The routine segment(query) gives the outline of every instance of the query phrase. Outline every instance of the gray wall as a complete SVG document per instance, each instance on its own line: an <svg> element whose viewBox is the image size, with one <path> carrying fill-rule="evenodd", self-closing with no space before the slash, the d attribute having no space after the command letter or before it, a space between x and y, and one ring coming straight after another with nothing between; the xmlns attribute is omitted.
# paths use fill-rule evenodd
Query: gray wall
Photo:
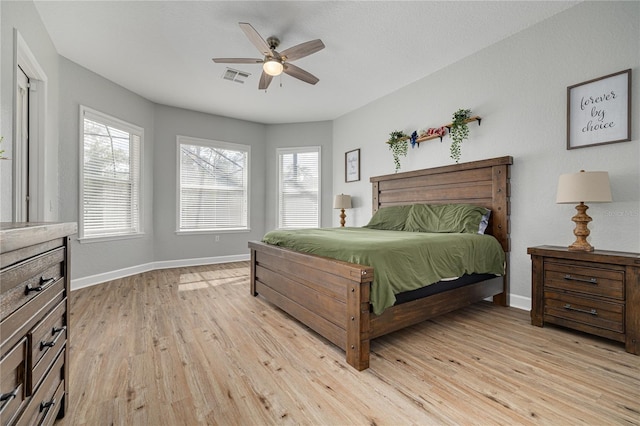
<svg viewBox="0 0 640 426"><path fill-rule="evenodd" d="M155 240L155 260L160 261L200 258L248 254L247 241L260 239L264 233L265 180L265 125L165 106L157 105L155 109L156 125L156 148L153 164L155 185L154 220L156 233ZM177 197L176 135L188 136L212 140L250 145L250 202L249 209L250 231L210 234L176 235ZM219 235L219 241L215 243L215 235Z"/></svg>
<svg viewBox="0 0 640 426"><path fill-rule="evenodd" d="M144 235L140 237L109 241L79 242L75 238L72 247L73 257L72 278L83 277L90 275L127 268L136 265L142 265L154 261L154 218L153 203L155 187L153 171L155 142L154 137L154 104L143 98L60 56L60 91L62 95L59 102L60 136L60 220L77 222L79 218L79 190L80 144L79 137L80 131L79 106L83 105L138 126L144 129L144 136L142 158L143 225Z"/></svg>
<svg viewBox="0 0 640 426"><path fill-rule="evenodd" d="M60 91L65 94L60 100L60 184L62 188L60 203L60 220L77 222L79 215L78 205L79 153L79 105L84 105L142 127L145 132L143 157L144 225L145 236L138 238L82 243L74 240L72 276L73 280L102 276L96 280L153 268L155 262L198 263L198 259L223 258L227 256L248 256L247 241L260 239L265 232L265 223L275 223L274 213L277 188L275 181L275 147L321 145L323 152L323 224L330 224L332 176L331 122L284 125L266 125L155 104L60 56ZM176 135L251 145L250 194L250 231L240 232L202 233L186 235L176 233L177 196Z"/></svg>
<svg viewBox="0 0 640 426"><path fill-rule="evenodd" d="M512 302L524 307L530 302L530 260L526 253L526 247L545 244L568 246L574 239L571 218L575 213L574 206L555 203L558 175L586 170L605 170L610 174L614 203L590 205L589 213L592 218L590 241L596 248L640 252L640 121L638 117L640 94L640 2L584 2L440 71L334 121L333 160L336 177L342 165L345 151L361 147L362 178L360 182L346 184L340 179L334 179L334 193L350 193L354 198L354 208L347 213L359 225L365 225L371 216L371 189L368 177L394 173L392 156L385 143L390 132L397 129L409 132L450 122L453 112L461 108L471 108L473 113L483 117L481 125L470 124L470 138L462 144L462 162L507 155L513 155L511 213L511 282ZM632 141L566 151L566 87L572 85L632 67L632 123ZM449 157L449 137L441 143L437 140L423 143L402 159L402 172L454 163Z"/></svg>

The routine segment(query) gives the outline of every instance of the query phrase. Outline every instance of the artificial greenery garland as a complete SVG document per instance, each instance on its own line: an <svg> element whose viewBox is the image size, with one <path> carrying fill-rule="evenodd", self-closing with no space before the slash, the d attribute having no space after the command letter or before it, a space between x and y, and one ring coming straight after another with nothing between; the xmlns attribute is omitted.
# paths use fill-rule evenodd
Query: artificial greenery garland
<svg viewBox="0 0 640 426"><path fill-rule="evenodd" d="M459 162L461 155L461 145L462 141L468 138L469 132L468 126L466 122L470 117L471 109L460 109L453 114L453 119L449 133L452 141L450 148L451 157L457 163Z"/></svg>
<svg viewBox="0 0 640 426"><path fill-rule="evenodd" d="M396 174L400 170L401 166L399 157L402 155L406 157L408 149L408 138L410 137L401 131L394 131L390 133L390 137L387 143L389 144L389 148L392 152L394 160Z"/></svg>
<svg viewBox="0 0 640 426"><path fill-rule="evenodd" d="M0 149L0 159L9 159L3 155L5 151L6 150ZM2 143L4 137L2 136L0 136L0 143Z"/></svg>

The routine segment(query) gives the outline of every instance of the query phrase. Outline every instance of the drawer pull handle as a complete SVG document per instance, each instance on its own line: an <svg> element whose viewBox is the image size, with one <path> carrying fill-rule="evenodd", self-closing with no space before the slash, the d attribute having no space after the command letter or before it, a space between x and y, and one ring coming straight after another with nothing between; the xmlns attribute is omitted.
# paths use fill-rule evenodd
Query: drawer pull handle
<svg viewBox="0 0 640 426"><path fill-rule="evenodd" d="M59 328L54 326L52 329L52 335L54 335L65 330L66 330L67 327L65 326L59 327Z"/></svg>
<svg viewBox="0 0 640 426"><path fill-rule="evenodd" d="M46 279L43 277L41 277L40 280L40 286L44 287L54 282L57 279L54 277Z"/></svg>
<svg viewBox="0 0 640 426"><path fill-rule="evenodd" d="M44 286L45 287L56 280L56 278L51 277L53 278L46 279L43 277L40 278L40 282L39 286L31 287L31 285L26 285L25 291L25 295L29 295L30 292L33 291L39 292L43 290Z"/></svg>
<svg viewBox="0 0 640 426"><path fill-rule="evenodd" d="M40 341L40 351L42 351L49 347L54 347L55 345L55 340L53 340L49 342ZM59 328L54 326L52 329L52 336L54 336L58 333L64 331L68 327L64 326L60 327Z"/></svg>
<svg viewBox="0 0 640 426"><path fill-rule="evenodd" d="M25 291L25 295L29 295L30 292L34 291L39 292L43 290L43 286L41 285L34 287L29 286L31 285L26 285Z"/></svg>
<svg viewBox="0 0 640 426"><path fill-rule="evenodd" d="M19 387L16 387L13 391L8 393L2 394L0 396L0 402L2 402L10 400L16 397L18 392Z"/></svg>
<svg viewBox="0 0 640 426"><path fill-rule="evenodd" d="M597 284L597 278L589 278L589 279L574 277L572 275L568 274L567 273L564 277L565 280L567 280L583 282L591 284Z"/></svg>
<svg viewBox="0 0 640 426"><path fill-rule="evenodd" d="M566 304L564 305L564 309L565 309L582 313L584 313L596 316L598 315L597 310L595 309L586 310L572 307L570 304Z"/></svg>
<svg viewBox="0 0 640 426"><path fill-rule="evenodd" d="M54 397L51 401L45 402L41 402L40 407L40 412L41 412L50 407L55 405L56 403L56 401Z"/></svg>
<svg viewBox="0 0 640 426"><path fill-rule="evenodd" d="M40 351L42 351L46 348L55 346L55 341L47 342L42 342L41 340L40 345Z"/></svg>

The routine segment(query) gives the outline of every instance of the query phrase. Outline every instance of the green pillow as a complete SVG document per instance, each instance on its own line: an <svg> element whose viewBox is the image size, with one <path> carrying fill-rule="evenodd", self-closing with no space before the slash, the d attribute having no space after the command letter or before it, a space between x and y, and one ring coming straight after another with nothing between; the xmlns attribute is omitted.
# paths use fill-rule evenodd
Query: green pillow
<svg viewBox="0 0 640 426"><path fill-rule="evenodd" d="M400 206L394 206L384 207L377 210L369 222L365 227L366 228L385 230L404 230L406 221L412 206L410 205L404 205Z"/></svg>
<svg viewBox="0 0 640 426"><path fill-rule="evenodd" d="M481 207L464 204L448 204L438 205L416 204L412 206L407 219L404 230L414 232L451 233L463 233L482 234L488 222L488 216L491 210Z"/></svg>

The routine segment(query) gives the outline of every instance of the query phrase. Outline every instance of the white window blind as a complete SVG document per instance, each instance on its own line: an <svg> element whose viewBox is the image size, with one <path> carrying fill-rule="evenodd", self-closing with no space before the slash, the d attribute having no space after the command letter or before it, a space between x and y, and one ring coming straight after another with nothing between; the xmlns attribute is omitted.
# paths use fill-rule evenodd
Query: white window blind
<svg viewBox="0 0 640 426"><path fill-rule="evenodd" d="M85 107L81 107L82 139L82 148L80 190L81 199L80 218L80 238L110 237L137 234L142 233L141 216L141 179L141 148L143 141L143 129Z"/></svg>
<svg viewBox="0 0 640 426"><path fill-rule="evenodd" d="M179 188L179 196L178 231L209 231L242 230L248 229L248 196L249 162L250 146L227 143L178 136Z"/></svg>
<svg viewBox="0 0 640 426"><path fill-rule="evenodd" d="M279 183L278 206L278 228L282 229L293 228L312 228L320 226L320 167L321 163L320 154L320 147L306 147L300 148L278 149L278 179Z"/></svg>

